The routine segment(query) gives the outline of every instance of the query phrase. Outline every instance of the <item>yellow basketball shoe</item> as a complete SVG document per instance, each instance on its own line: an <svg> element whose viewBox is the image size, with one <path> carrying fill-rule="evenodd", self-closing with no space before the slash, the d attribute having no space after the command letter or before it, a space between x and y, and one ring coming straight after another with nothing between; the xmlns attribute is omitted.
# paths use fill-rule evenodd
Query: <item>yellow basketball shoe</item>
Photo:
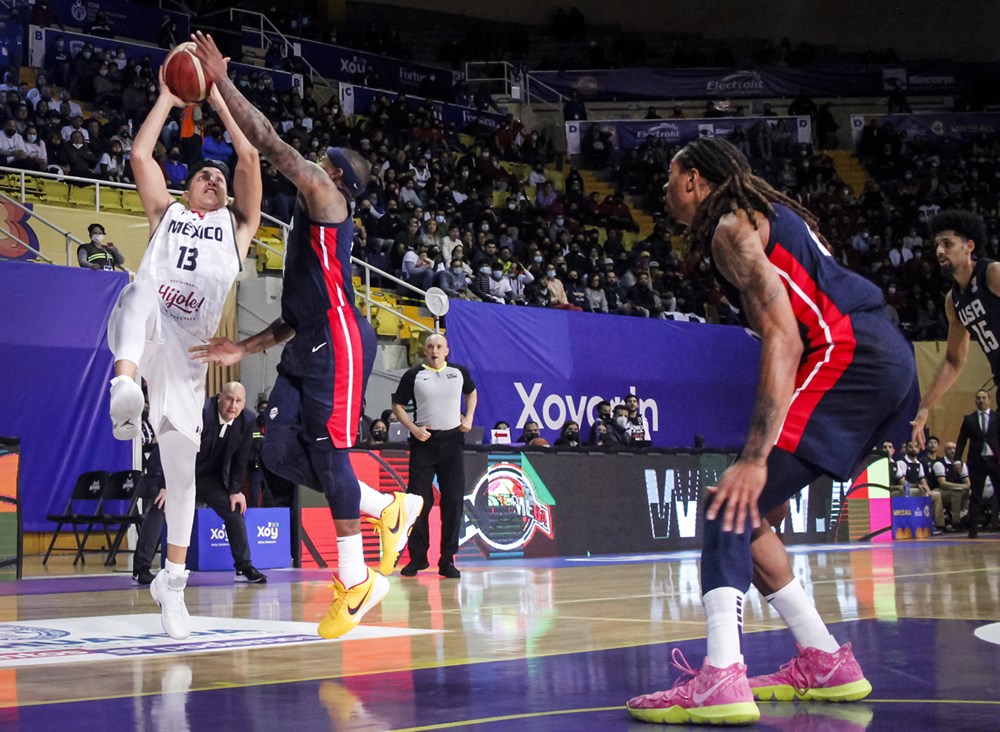
<svg viewBox="0 0 1000 732"><path fill-rule="evenodd" d="M332 587L335 592L335 597L326 615L318 626L318 634L324 638L331 639L343 636L359 624L363 616L383 599L389 590L389 581L384 577L367 568L367 579L347 589L336 576Z"/></svg>
<svg viewBox="0 0 1000 732"><path fill-rule="evenodd" d="M366 519L380 535L381 557L378 571L385 576L391 575L399 560L413 526L423 507L423 500L420 496L394 491L392 503L383 510L379 518L370 517Z"/></svg>

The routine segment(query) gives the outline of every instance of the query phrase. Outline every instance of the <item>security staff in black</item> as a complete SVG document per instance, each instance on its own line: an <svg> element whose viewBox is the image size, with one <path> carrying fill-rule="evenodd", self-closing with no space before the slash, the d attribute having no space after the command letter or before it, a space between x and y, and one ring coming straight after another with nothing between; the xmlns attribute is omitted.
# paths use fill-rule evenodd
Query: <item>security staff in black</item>
<svg viewBox="0 0 1000 732"><path fill-rule="evenodd" d="M423 510L414 525L408 544L410 561L401 571L402 576L415 576L419 570L428 568L429 531L428 518L433 502L433 477L437 475L440 493L441 537L440 576L457 579L461 574L454 564L461 526L465 488L463 453L464 433L471 429L477 402L477 394L474 382L464 367L446 362L449 351L445 336L432 333L424 344L425 364L406 371L392 397L393 411L399 422L411 432L408 492L423 497ZM405 409L412 402L414 406L413 418ZM465 399L464 417L462 409L462 395Z"/></svg>
<svg viewBox="0 0 1000 732"><path fill-rule="evenodd" d="M203 410L203 422L200 445L196 463L196 501L204 503L223 519L234 562L237 580L252 583L265 583L268 579L252 565L244 515L247 505L241 489L244 472L248 464L256 419L254 412L245 408L245 389L239 382L230 382L225 385L219 395L206 400ZM166 491L161 491L148 510L140 529L133 561L133 581L145 585L152 581L150 565L160 538L165 517L162 509ZM150 465L150 474L162 474L162 467Z"/></svg>

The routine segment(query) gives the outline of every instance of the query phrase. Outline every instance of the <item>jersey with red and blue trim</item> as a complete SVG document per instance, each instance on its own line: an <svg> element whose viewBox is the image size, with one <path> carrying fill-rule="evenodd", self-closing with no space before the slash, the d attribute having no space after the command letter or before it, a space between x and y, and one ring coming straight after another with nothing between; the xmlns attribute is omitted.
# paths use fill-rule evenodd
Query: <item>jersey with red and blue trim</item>
<svg viewBox="0 0 1000 732"><path fill-rule="evenodd" d="M775 214L770 220L770 235L765 252L785 286L804 344L802 359L796 374L794 394L776 445L792 452L799 451L804 439L811 443L808 433L818 431L810 422L824 410L818 410L822 403L826 410L846 384L841 380L858 357L859 337L863 338L866 359L870 339L857 332L853 316L863 314L882 314L884 306L884 298L879 288L859 275L848 271L837 263L803 219L785 206L774 204ZM806 450L811 453L827 440L818 440L815 446Z"/></svg>
<svg viewBox="0 0 1000 732"><path fill-rule="evenodd" d="M284 271L284 286L282 296L282 319L296 329L326 320L328 311L335 308L356 307L350 258L353 245L353 222L350 217L338 224L311 221L301 204L297 203L285 250Z"/></svg>

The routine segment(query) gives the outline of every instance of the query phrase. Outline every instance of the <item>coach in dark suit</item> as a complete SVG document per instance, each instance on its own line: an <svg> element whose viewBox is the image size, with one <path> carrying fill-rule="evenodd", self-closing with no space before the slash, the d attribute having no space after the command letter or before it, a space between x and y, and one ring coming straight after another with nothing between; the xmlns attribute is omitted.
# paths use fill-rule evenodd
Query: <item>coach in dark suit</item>
<svg viewBox="0 0 1000 732"><path fill-rule="evenodd" d="M196 499L215 511L224 521L238 579L254 583L266 582L266 577L252 565L244 515L247 507L246 500L241 491L244 472L248 464L256 421L256 414L245 406L245 389L239 382L229 382L218 395L206 400L203 410L203 425L196 465ZM141 584L148 584L152 579L150 564L162 531L164 491L160 491L142 525L133 561L133 579ZM162 469L156 466L149 471L157 476Z"/></svg>
<svg viewBox="0 0 1000 732"><path fill-rule="evenodd" d="M990 394L985 390L979 390L975 395L976 411L964 417L957 442L957 456L963 455L967 441L969 445L968 456L966 460L970 476L971 490L969 516L969 538L976 538L986 477L990 477L993 487L991 528L996 530L998 518L997 513L1000 503L1000 436L1000 421L996 412L991 409Z"/></svg>

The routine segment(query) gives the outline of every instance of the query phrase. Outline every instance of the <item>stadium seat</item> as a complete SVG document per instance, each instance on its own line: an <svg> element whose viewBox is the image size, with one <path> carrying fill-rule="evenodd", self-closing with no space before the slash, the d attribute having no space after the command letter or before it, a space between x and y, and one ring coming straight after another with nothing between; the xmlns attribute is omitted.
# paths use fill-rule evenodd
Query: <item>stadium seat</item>
<svg viewBox="0 0 1000 732"><path fill-rule="evenodd" d="M57 527L42 562L45 565L64 526L68 526L72 528L76 542L76 555L73 564L83 561L83 553L86 540L95 522L100 521L101 504L110 480L110 474L106 471L91 471L83 473L78 477L70 498L63 513L47 515L47 520L56 523Z"/></svg>
<svg viewBox="0 0 1000 732"><path fill-rule="evenodd" d="M60 181L48 179L42 179L38 194L39 198L44 202L48 203L63 204L67 203L69 199L69 187L67 183Z"/></svg>
<svg viewBox="0 0 1000 732"><path fill-rule="evenodd" d="M120 205L123 210L130 212L144 212L145 210L136 190L130 189L121 189L120 194Z"/></svg>
<svg viewBox="0 0 1000 732"><path fill-rule="evenodd" d="M74 184L69 186L68 199L69 204L78 207L96 209L96 204L97 198L96 191L96 187L88 185L84 186Z"/></svg>

